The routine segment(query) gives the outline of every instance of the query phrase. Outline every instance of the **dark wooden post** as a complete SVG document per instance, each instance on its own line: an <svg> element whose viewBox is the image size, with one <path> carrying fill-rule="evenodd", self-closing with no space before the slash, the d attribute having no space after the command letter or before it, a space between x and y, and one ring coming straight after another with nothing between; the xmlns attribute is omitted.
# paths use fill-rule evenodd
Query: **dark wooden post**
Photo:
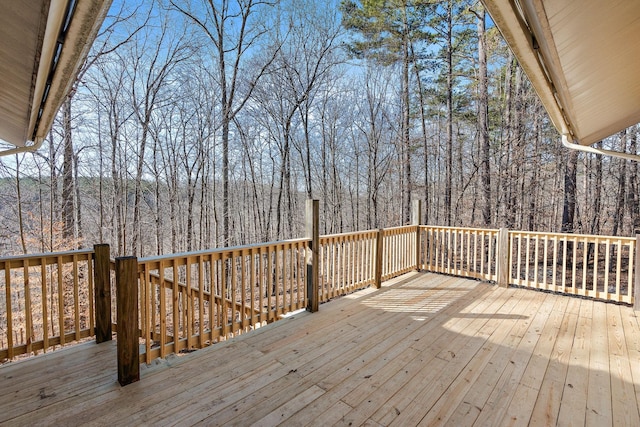
<svg viewBox="0 0 640 427"><path fill-rule="evenodd" d="M140 379L138 313L138 290L137 257L118 257L116 261L116 275L117 335L118 381L122 387Z"/></svg>
<svg viewBox="0 0 640 427"><path fill-rule="evenodd" d="M96 337L96 343L100 343L112 340L111 297L110 268L110 248L108 244L96 244L94 247L94 285L95 289L94 293L96 317L96 327L95 331Z"/></svg>
<svg viewBox="0 0 640 427"><path fill-rule="evenodd" d="M381 288L382 277L383 257L384 231L384 229L380 228L377 233L376 243L375 262L375 285L377 289Z"/></svg>
<svg viewBox="0 0 640 427"><path fill-rule="evenodd" d="M636 230L635 258L634 283L634 303L633 307L635 311L640 311L640 230Z"/></svg>
<svg viewBox="0 0 640 427"><path fill-rule="evenodd" d="M307 304L306 311L314 312L318 311L319 307L319 200L309 199L306 202L306 236L311 239L310 248L311 250L307 252Z"/></svg>
<svg viewBox="0 0 640 427"><path fill-rule="evenodd" d="M415 269L420 271L421 267L421 232L420 227L422 215L422 205L421 200L414 200L413 202L412 209L411 224L416 226L416 235L415 258Z"/></svg>
<svg viewBox="0 0 640 427"><path fill-rule="evenodd" d="M503 287L507 287L509 283L509 275L510 255L511 253L509 245L509 231L505 228L500 228L497 239L496 266L497 284Z"/></svg>

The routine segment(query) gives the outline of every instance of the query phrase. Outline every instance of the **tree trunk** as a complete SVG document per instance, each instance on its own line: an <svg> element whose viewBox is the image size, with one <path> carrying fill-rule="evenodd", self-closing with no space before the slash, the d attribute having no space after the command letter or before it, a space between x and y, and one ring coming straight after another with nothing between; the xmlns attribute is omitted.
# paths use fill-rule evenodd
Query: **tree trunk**
<svg viewBox="0 0 640 427"><path fill-rule="evenodd" d="M404 224L408 224L410 220L411 210L412 189L411 172L410 122L409 73L410 58L409 55L409 42L407 34L409 32L405 29L402 47L403 51L402 66L402 86L401 90L402 94L402 151L403 155L402 164L404 187L402 200L403 214L401 221ZM407 11L405 6L403 16L405 27L407 26Z"/></svg>
<svg viewBox="0 0 640 427"><path fill-rule="evenodd" d="M616 159L616 162L619 166L618 184L616 202L616 206L613 217L613 228L612 233L615 237L623 229L624 209L625 205L626 175L627 160L623 159ZM619 133L620 143L620 152L626 152L627 148L627 131L625 130Z"/></svg>
<svg viewBox="0 0 640 427"><path fill-rule="evenodd" d="M74 237L75 237L76 242L74 246L77 246L81 244L81 240L83 236L82 217L82 209L80 189L80 185L79 181L78 176L79 153L74 155L74 185L73 185L75 192L74 196L75 198L75 222L76 226L74 227L75 233Z"/></svg>
<svg viewBox="0 0 640 427"><path fill-rule="evenodd" d="M570 150L564 176L564 196L561 232L566 233L574 233L574 224L576 204L577 167L578 161L578 151Z"/></svg>
<svg viewBox="0 0 640 427"><path fill-rule="evenodd" d="M63 169L62 202L62 209L63 235L64 239L72 239L75 233L74 202L75 189L74 188L74 174L73 170L74 158L71 123L71 98L67 97L63 104L63 140L64 146Z"/></svg>
<svg viewBox="0 0 640 427"><path fill-rule="evenodd" d="M629 165L629 183L627 197L628 212L631 217L631 227L629 235L634 235L636 230L640 229L640 208L639 191L638 162L632 161ZM637 154L637 126L634 126L628 135L629 139L629 151L633 154Z"/></svg>
<svg viewBox="0 0 640 427"><path fill-rule="evenodd" d="M601 216L602 194L603 166L603 162L602 155L594 155L595 169L595 183L591 193L593 196L593 214L591 222L590 233L593 234L599 234L601 230ZM602 147L602 141L595 145Z"/></svg>
<svg viewBox="0 0 640 427"><path fill-rule="evenodd" d="M486 50L487 50L485 32L485 10L482 6L477 21L478 45L478 72L479 76L478 95L478 130L480 149L480 163L483 199L482 210L483 224L489 227L492 223L491 175L490 170L490 148L488 114L488 76Z"/></svg>
<svg viewBox="0 0 640 427"><path fill-rule="evenodd" d="M16 194L17 198L16 202L17 206L20 241L21 247L23 254L27 254L28 250L27 250L25 234L24 222L22 206L22 194L20 172L20 167L21 161L17 153L15 156L16 165L15 169L16 173L16 178L15 182L16 188Z"/></svg>
<svg viewBox="0 0 640 427"><path fill-rule="evenodd" d="M452 225L452 183L453 177L452 173L453 163L453 62L452 7L452 0L447 1L447 37L446 60L447 65L446 86L446 105L447 111L446 124L447 142L446 140L445 179L444 204L445 223L448 227Z"/></svg>

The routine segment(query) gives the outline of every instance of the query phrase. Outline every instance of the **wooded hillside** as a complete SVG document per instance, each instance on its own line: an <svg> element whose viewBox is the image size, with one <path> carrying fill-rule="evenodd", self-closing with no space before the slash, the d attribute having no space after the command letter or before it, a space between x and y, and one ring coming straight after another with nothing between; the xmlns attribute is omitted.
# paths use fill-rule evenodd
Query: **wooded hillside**
<svg viewBox="0 0 640 427"><path fill-rule="evenodd" d="M0 255L66 249L100 242L111 243L113 255L151 255L303 236L304 200L311 197L320 199L321 234L408 224L411 200L423 200L423 224L505 227L513 229L631 235L640 222L637 163L567 151L522 71L477 0L396 0L327 2L315 0L234 0L204 1L160 0L133 2L115 1L90 55L45 144L37 153L0 158ZM638 128L633 127L599 145L636 153Z"/></svg>

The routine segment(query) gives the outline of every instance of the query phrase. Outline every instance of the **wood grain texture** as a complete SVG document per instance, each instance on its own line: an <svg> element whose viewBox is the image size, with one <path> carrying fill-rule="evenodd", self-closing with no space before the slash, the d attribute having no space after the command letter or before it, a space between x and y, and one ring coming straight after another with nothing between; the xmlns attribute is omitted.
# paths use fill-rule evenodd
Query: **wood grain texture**
<svg viewBox="0 0 640 427"><path fill-rule="evenodd" d="M117 304L117 349L118 371L118 382L123 386L139 381L140 377L138 320L138 292L137 257L121 257L116 259L116 282Z"/></svg>
<svg viewBox="0 0 640 427"><path fill-rule="evenodd" d="M90 343L0 367L0 424L115 425L410 425L636 425L640 419L640 364L640 326L632 308L524 289L507 288L450 276L414 272L383 283L381 289L370 288L323 304L317 313L302 312L254 331L186 355L174 356L142 368L142 379L123 388L118 386L115 345Z"/></svg>
<svg viewBox="0 0 640 427"><path fill-rule="evenodd" d="M94 246L94 262L95 266L94 271L95 277L94 281L95 289L94 298L95 296L96 326L96 342L100 343L112 340L111 299L110 268L110 248L108 244L99 244Z"/></svg>

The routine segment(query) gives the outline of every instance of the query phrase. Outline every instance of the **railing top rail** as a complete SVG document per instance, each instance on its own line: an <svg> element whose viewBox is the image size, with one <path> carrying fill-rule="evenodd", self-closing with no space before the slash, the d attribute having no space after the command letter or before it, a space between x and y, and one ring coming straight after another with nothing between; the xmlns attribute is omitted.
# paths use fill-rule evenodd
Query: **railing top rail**
<svg viewBox="0 0 640 427"><path fill-rule="evenodd" d="M76 250L56 252L41 253L20 255L14 255L10 256L0 257L0 263L8 262L9 263L16 261L31 260L36 260L44 258L48 259L77 255L83 255L95 253L93 248L85 248Z"/></svg>
<svg viewBox="0 0 640 427"><path fill-rule="evenodd" d="M378 231L377 229L370 229L368 230L351 232L343 233L339 233L323 235L320 236L320 239L326 239L343 237L352 236L357 236L370 234L375 233L379 232Z"/></svg>
<svg viewBox="0 0 640 427"><path fill-rule="evenodd" d="M279 246L284 244L288 244L310 242L311 238L299 238L297 239L293 239L246 245L202 250L198 251L176 253L172 254L148 257L141 258L138 260L139 264L147 263L178 258L183 258L213 254L235 252L250 249L255 249Z"/></svg>
<svg viewBox="0 0 640 427"><path fill-rule="evenodd" d="M409 229L417 227L417 225L413 224L415 225L406 225L393 227L389 227L382 229L385 231L395 231L405 229Z"/></svg>
<svg viewBox="0 0 640 427"><path fill-rule="evenodd" d="M555 237L569 237L574 238L579 240L583 239L616 240L631 241L635 241L636 237L620 236L594 235L589 234L569 233L541 232L529 231L509 230L509 234L518 235L544 236Z"/></svg>
<svg viewBox="0 0 640 427"><path fill-rule="evenodd" d="M420 225L421 228L432 229L436 229L459 230L472 231L483 232L487 232L498 233L500 229L487 228L465 227L450 226L430 225Z"/></svg>

